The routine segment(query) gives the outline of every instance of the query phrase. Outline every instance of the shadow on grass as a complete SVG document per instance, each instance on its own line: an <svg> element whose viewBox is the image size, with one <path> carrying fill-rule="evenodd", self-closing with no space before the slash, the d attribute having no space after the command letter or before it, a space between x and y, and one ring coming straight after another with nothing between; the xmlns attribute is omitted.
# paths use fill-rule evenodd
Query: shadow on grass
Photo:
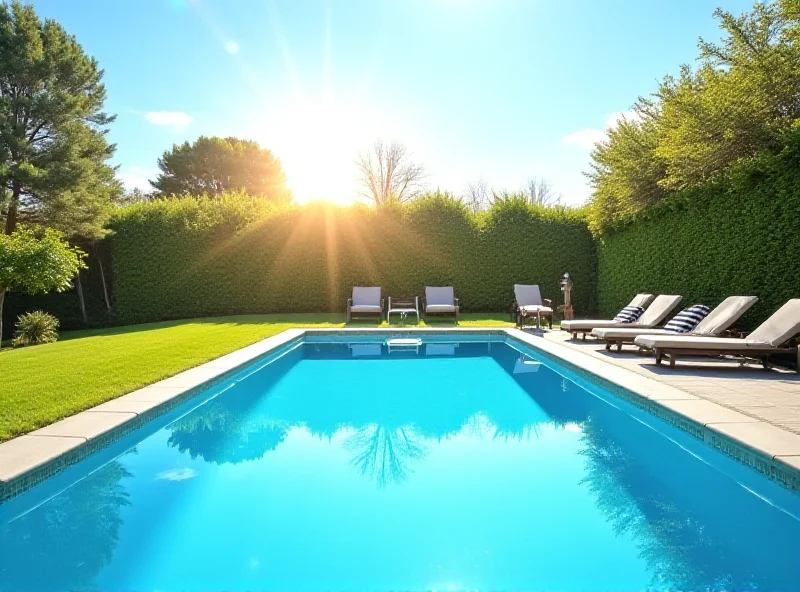
<svg viewBox="0 0 800 592"><path fill-rule="evenodd" d="M408 318L404 324L394 318L390 324L385 321L378 323L376 319L355 319L345 325L346 315L342 313L279 313L202 317L171 320L113 327L76 330L63 332L58 341L65 341L94 336L110 336L172 328L190 324L195 325L228 325L239 326L243 325L280 324L293 325L298 327L320 325L343 326L359 328L390 327L394 328L433 327L455 327L465 325L474 325L500 323L508 322L508 313L469 313L462 315L458 325L452 317L435 317L428 319L421 319L419 326Z"/></svg>
<svg viewBox="0 0 800 592"><path fill-rule="evenodd" d="M189 324L202 325L248 325L271 324L294 324L299 326L321 324L344 324L345 318L344 313L285 313L283 314L259 314L206 317L172 320L104 328L76 330L62 333L60 337L61 341L100 335L104 336L125 334L171 328Z"/></svg>

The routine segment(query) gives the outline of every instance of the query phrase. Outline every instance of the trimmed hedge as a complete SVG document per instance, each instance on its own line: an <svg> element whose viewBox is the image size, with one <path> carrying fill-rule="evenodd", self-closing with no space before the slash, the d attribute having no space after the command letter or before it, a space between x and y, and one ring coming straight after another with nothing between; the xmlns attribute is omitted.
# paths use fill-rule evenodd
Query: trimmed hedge
<svg viewBox="0 0 800 592"><path fill-rule="evenodd" d="M545 296L561 303L558 280L568 270L575 281L573 302L580 313L594 310L596 287L595 247L581 211L537 208L516 200L506 200L485 213L475 215L447 195L435 194L398 209L344 208L322 205L281 208L256 200L234 195L215 200L184 198L138 204L120 212L112 222L111 244L116 322L130 323L197 316L276 312L343 311L353 285L381 285L385 295L423 295L425 285L454 285L465 311L509 310L513 297L513 283L539 283Z"/></svg>
<svg viewBox="0 0 800 592"><path fill-rule="evenodd" d="M601 315L612 315L638 291L682 294L684 306L696 303L715 305L729 295L756 295L760 299L738 325L744 328L753 328L789 299L800 297L800 133L794 133L780 154L763 154L758 159L736 167L724 179L697 189L671 196L631 224L616 229L600 237L598 251L598 296Z"/></svg>

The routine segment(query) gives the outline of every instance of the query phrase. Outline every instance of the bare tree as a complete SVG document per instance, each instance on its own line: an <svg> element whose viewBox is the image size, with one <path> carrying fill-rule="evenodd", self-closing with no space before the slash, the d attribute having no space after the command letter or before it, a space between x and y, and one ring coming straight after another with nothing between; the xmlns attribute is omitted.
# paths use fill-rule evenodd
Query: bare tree
<svg viewBox="0 0 800 592"><path fill-rule="evenodd" d="M362 188L359 194L373 201L379 207L411 200L418 196L423 189L426 173L423 165L412 162L405 146L399 143L384 144L381 140L376 140L371 149L358 155L356 162L359 171Z"/></svg>
<svg viewBox="0 0 800 592"><path fill-rule="evenodd" d="M468 185L464 195L463 200L467 207L474 212L482 211L488 207L492 198L492 192L486 181L482 177L476 182Z"/></svg>
<svg viewBox="0 0 800 592"><path fill-rule="evenodd" d="M556 192L550 182L544 178L533 177L528 179L527 184L524 191L530 203L535 205L548 206L554 206L560 204L562 198L562 194Z"/></svg>

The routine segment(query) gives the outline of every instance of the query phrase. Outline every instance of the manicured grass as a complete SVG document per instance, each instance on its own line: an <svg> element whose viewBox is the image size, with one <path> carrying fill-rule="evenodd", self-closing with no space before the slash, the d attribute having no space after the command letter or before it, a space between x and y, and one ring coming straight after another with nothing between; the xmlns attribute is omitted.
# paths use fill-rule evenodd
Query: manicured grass
<svg viewBox="0 0 800 592"><path fill-rule="evenodd" d="M38 428L225 354L290 328L311 326L318 327L344 327L344 314L298 314L294 315L256 315L194 319L94 330L65 332L57 343L12 350L0 350L0 441ZM511 326L508 314L463 314L460 326ZM454 326L453 320L442 319L430 322L428 326ZM359 321L349 326L374 328L378 322Z"/></svg>

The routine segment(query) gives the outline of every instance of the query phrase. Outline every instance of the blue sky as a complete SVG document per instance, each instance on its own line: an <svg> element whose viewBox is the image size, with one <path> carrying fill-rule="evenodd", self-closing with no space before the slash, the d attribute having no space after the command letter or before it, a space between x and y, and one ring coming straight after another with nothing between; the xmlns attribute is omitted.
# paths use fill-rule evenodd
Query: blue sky
<svg viewBox="0 0 800 592"><path fill-rule="evenodd" d="M109 135L118 146L114 161L126 186L142 186L157 173L157 159L170 145L204 135L230 135L253 139L280 156L299 201L322 198L346 201L356 193L355 155L378 138L403 142L428 171L427 185L457 192L481 178L494 189L518 189L530 176L546 177L570 204L582 203L590 194L582 173L588 168L589 148L618 113L627 111L638 95L652 92L662 76L695 59L697 38L718 39L719 31L711 13L717 5L737 13L750 8L751 0L603 0L159 0L35 0L38 13L61 22L106 71L107 110L118 115Z"/></svg>

